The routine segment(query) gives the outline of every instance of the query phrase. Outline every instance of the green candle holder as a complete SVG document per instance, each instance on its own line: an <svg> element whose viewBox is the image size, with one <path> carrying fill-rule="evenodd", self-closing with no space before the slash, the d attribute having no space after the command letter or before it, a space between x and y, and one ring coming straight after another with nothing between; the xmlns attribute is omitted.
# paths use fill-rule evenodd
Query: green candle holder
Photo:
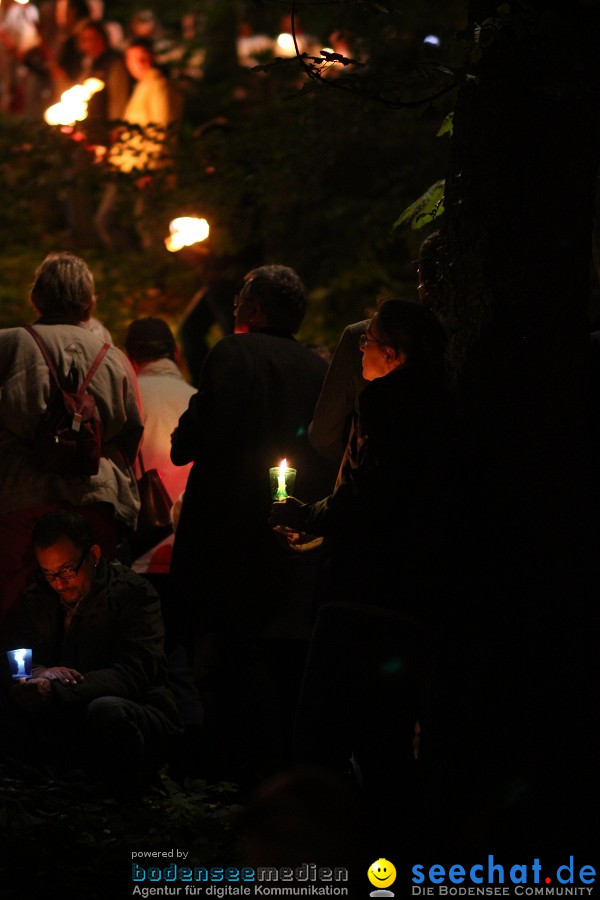
<svg viewBox="0 0 600 900"><path fill-rule="evenodd" d="M295 468L288 467L285 459L280 466L271 467L269 470L271 493L272 500L280 500L285 499L293 493L297 471Z"/></svg>

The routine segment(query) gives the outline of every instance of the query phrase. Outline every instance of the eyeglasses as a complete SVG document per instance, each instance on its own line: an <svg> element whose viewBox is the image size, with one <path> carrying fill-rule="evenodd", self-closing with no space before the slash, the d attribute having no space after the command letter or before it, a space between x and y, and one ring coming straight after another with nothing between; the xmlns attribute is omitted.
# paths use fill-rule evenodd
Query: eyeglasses
<svg viewBox="0 0 600 900"><path fill-rule="evenodd" d="M85 560L89 553L89 547L83 554L77 564L66 565L54 572L47 572L42 570L41 574L42 574L46 581L51 582L58 580L65 582L74 579L78 574Z"/></svg>
<svg viewBox="0 0 600 900"><path fill-rule="evenodd" d="M368 343L374 343L378 344L382 346L388 346L385 342L374 338L370 336L366 333L362 333L359 338L359 347L362 351L367 347Z"/></svg>
<svg viewBox="0 0 600 900"><path fill-rule="evenodd" d="M251 282L252 281L248 281L244 283L244 284L240 292L235 295L233 305L234 315L243 304L248 302L252 302L247 295L247 289Z"/></svg>

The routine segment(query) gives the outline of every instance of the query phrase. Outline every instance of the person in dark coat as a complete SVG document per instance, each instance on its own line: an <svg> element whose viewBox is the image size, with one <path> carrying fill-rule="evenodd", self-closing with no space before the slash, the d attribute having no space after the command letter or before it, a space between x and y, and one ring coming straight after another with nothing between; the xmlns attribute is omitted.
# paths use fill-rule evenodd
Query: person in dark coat
<svg viewBox="0 0 600 900"><path fill-rule="evenodd" d="M284 612L290 586L307 574L298 560L293 562L267 522L271 501L269 469L284 460L297 471L296 489L310 499L317 499L335 482L336 466L319 457L308 442L307 431L328 365L316 352L294 340L306 312L307 296L303 283L293 269L275 264L250 271L235 302L236 333L223 338L210 351L203 366L197 393L193 396L172 437L172 461L180 465L193 461L176 532L171 569L174 591L187 605L191 629L196 641L196 665L202 668L205 654L201 646L208 634L216 638L223 664L220 681L231 679L230 703L240 699L243 684L256 686L254 701L243 704L248 711L255 705L265 710L264 699L274 678L263 681L265 656L256 657L257 642ZM267 742L272 726L263 731ZM257 724L247 728L261 732ZM273 720L272 711L264 718Z"/></svg>
<svg viewBox="0 0 600 900"><path fill-rule="evenodd" d="M102 555L85 518L72 510L57 509L38 521L32 537L39 573L24 593L12 645L33 649L32 678L13 687L4 714L14 726L3 729L5 737L22 740L25 748L34 748L37 758L88 769L116 790L133 788L166 761L171 741L182 731L175 700L167 684L167 667L163 648L164 634L159 598L151 586L142 578L118 563L109 563Z"/></svg>
<svg viewBox="0 0 600 900"><path fill-rule="evenodd" d="M274 503L270 522L325 536L330 551L326 586L321 591L327 601L373 598L378 604L420 613L420 597L435 575L431 564L437 548L433 534L440 534L439 514L447 481L451 442L452 405L444 371L445 332L432 312L418 303L389 299L379 305L358 341L363 354L363 376L368 386L360 393L354 456L332 494L315 503L293 497ZM390 558L402 577L402 588L390 574Z"/></svg>
<svg viewBox="0 0 600 900"><path fill-rule="evenodd" d="M445 553L448 476L451 472L451 435L452 407L444 373L445 332L433 312L419 304L389 298L377 307L358 343L363 354L362 372L367 384L359 398L359 413L355 432L356 452L332 494L315 503L303 503L294 496L274 503L270 519L273 526L286 526L326 536L327 553L318 578L319 611L309 650L295 721L294 750L297 762L321 765L339 772L352 770L365 795L370 826L381 840L401 810L418 808L415 740L423 728L429 739L430 686L435 664L436 635L448 589ZM406 840L403 830L394 836Z"/></svg>

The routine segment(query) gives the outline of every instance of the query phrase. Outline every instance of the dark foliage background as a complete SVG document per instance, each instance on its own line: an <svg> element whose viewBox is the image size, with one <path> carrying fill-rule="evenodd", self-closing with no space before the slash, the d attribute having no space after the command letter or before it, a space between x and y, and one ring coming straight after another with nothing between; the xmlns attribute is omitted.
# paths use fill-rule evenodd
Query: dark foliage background
<svg viewBox="0 0 600 900"><path fill-rule="evenodd" d="M236 35L243 23L274 36L290 24L288 2L240 3L222 0L218 3L175 3L158 12L166 33L176 37L183 12L197 12L205 55L204 80L183 83L186 109L172 168L176 178L158 186L153 218L158 241L167 236L168 221L176 215L194 214L207 217L212 229L207 243L175 253L113 255L80 243L66 226L66 194L74 178L86 178L96 199L107 174L76 141L43 123L34 126L13 116L0 120L0 238L4 250L0 264L0 326L15 325L28 317L27 292L34 269L48 250L75 249L90 263L97 280L98 314L118 340L130 319L141 314L164 314L176 328L193 294L216 275L238 282L250 267L276 261L296 267L309 288L312 303L300 339L334 345L344 324L361 317L380 292L415 297L415 257L423 232L392 228L400 212L445 172L449 140L435 136L454 99L451 91L432 102L419 102L451 83L453 77L438 70L463 52L453 36L460 21L460 3L407 5L342 2L299 4L296 21L297 32L314 35L314 46L326 46L333 32L342 32L352 56L366 65L341 67L341 75L310 78L304 61L282 60L251 71L231 62ZM126 24L137 3L107 3L106 17ZM428 32L440 36L439 48L422 42Z"/></svg>

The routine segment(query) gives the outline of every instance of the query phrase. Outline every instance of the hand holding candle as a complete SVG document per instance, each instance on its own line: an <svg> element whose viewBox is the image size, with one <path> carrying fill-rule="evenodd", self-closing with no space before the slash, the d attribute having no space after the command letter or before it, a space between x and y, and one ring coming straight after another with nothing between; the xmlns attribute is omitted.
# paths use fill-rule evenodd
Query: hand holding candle
<svg viewBox="0 0 600 900"><path fill-rule="evenodd" d="M275 528L280 528L282 527L296 531L302 531L301 515L300 511L306 505L296 498L292 497L286 497L285 499L276 501L272 504L271 513L269 519L269 524Z"/></svg>

